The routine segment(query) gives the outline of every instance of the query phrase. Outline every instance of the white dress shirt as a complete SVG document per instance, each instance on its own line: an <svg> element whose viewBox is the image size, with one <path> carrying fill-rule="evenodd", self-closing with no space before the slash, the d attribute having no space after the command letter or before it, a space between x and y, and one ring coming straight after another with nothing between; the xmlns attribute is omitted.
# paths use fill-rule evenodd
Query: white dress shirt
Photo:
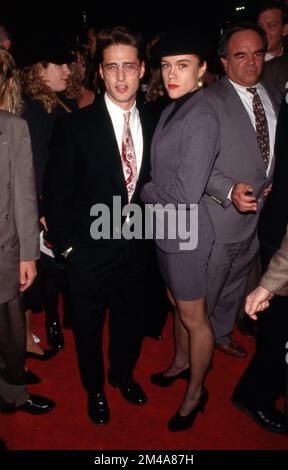
<svg viewBox="0 0 288 470"><path fill-rule="evenodd" d="M284 51L283 48L283 46L280 53L281 54L276 55L276 56L271 54L270 52L266 52L264 59L265 61L266 62L270 60L275 58L276 57L282 56Z"/></svg>
<svg viewBox="0 0 288 470"><path fill-rule="evenodd" d="M264 87L259 83L253 86L256 88L259 95L264 108L267 120L269 132L269 145L270 149L269 156L269 162L266 171L266 175L268 176L274 155L275 134L277 121L273 106L269 97ZM253 126L256 132L255 116L253 109L253 94L247 91L247 87L238 84L229 79L234 88L241 100L247 112ZM227 197L230 201L232 192L234 186L233 185Z"/></svg>
<svg viewBox="0 0 288 470"><path fill-rule="evenodd" d="M130 111L131 115L130 116L129 122L133 141L136 155L137 167L137 176L139 176L139 172L141 167L142 162L143 150L143 136L141 123L138 110L135 101L131 109L125 111L120 107L113 102L105 92L104 99L113 125L114 131L118 146L120 154L121 156L122 150L122 140L124 124L124 113Z"/></svg>

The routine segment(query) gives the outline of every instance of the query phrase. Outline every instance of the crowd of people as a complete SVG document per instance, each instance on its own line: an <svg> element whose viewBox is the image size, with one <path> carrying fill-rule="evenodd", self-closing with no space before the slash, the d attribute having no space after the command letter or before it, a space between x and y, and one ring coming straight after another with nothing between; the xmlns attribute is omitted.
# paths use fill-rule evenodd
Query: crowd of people
<svg viewBox="0 0 288 470"><path fill-rule="evenodd" d="M246 351L230 337L236 324L241 318L241 306L248 293L245 309L250 319L257 319L256 313L264 310L257 323L255 354L232 394L232 402L261 426L272 432L288 434L287 416L275 406L276 399L285 396L287 369L285 359L288 336L288 269L286 197L288 105L287 19L285 5L274 0L261 8L256 22L231 23L223 32L217 52L223 71L211 78L209 45L203 32L192 30L158 35L146 48L151 64L145 64L145 45L141 34L119 25L96 32L90 27L88 44L67 45L58 40L43 38L26 48L16 64L13 58L13 41L4 25L0 23L0 188L1 194L0 217L0 411L42 414L52 411L55 406L53 400L29 393L27 384L42 381L25 366L25 357L46 361L56 356L65 346L65 328L73 328L81 382L87 394L87 414L96 425L104 425L111 417L105 391L106 378L130 403L140 406L147 402L146 392L133 376L145 335L160 338L168 310L174 311L174 357L166 370L152 374L151 382L166 388L181 378L188 382L181 405L168 422L169 431L178 432L192 427L199 412L204 412L209 395L204 381L211 368L214 348L238 359L246 356ZM52 349L43 350L33 332L33 313L44 309L47 340ZM103 352L103 327L108 310L109 314L109 371L105 372ZM154 241L147 234L147 212L151 223ZM140 82L148 77L147 95ZM60 296L63 310L62 325L59 313ZM257 269L261 262L262 275L261 281Z"/></svg>

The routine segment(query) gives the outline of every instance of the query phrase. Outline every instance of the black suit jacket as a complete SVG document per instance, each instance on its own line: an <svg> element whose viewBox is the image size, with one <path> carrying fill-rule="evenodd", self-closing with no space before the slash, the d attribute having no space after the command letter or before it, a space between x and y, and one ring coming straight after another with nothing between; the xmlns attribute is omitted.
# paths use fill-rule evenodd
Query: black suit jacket
<svg viewBox="0 0 288 470"><path fill-rule="evenodd" d="M259 221L259 237L265 247L269 247L269 252L265 256L266 264L270 259L273 254L280 246L283 238L287 230L288 218L288 192L287 188L288 182L288 163L287 152L288 146L287 142L288 128L288 91L285 98L283 99L279 114L276 132L275 143L275 168L273 180L272 190L268 197Z"/></svg>
<svg viewBox="0 0 288 470"><path fill-rule="evenodd" d="M94 251L98 255L113 250L117 249L128 240L94 240L90 234L90 227L95 218L90 215L91 207L98 203L105 204L112 212L113 196L121 196L121 207L128 203L128 199L120 155L112 123L103 96L99 96L93 105L59 119L56 123L51 143L51 152L44 180L44 202L45 214L48 226L49 238L61 252L71 246L93 260ZM143 132L143 157L136 188L132 198L131 203L141 204L139 194L144 183L149 179L150 167L150 145L154 127L154 121L145 109L139 109L140 118Z"/></svg>

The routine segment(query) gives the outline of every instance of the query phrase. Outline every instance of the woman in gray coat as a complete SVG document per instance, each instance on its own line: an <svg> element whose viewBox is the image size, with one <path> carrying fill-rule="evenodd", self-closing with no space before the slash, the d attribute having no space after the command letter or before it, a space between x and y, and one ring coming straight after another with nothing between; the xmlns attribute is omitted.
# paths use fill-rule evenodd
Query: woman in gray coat
<svg viewBox="0 0 288 470"><path fill-rule="evenodd" d="M204 43L200 36L179 33L168 36L159 41L155 51L161 62L162 76L165 88L173 102L163 112L153 138L152 147L152 181L146 184L142 191L142 198L144 202L151 204L156 215L156 233L155 238L160 269L167 286L170 298L175 307L174 325L175 351L172 363L166 371L152 375L151 381L160 386L168 386L179 378L188 378L188 385L181 407L168 423L169 431L181 431L192 426L199 411L203 411L208 398L208 392L202 384L210 364L213 348L213 335L210 327L205 304L207 263L214 239L213 228L203 200L203 195L218 149L218 123L211 108L205 99L201 87L206 69ZM169 205L167 226L162 212L155 204L163 206ZM190 226L189 233L185 229ZM160 234L164 230L164 237Z"/></svg>

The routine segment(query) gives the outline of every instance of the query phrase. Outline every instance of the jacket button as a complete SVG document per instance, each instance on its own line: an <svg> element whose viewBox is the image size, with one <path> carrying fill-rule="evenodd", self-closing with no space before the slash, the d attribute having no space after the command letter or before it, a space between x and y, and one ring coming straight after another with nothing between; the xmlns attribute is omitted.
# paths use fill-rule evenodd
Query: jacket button
<svg viewBox="0 0 288 470"><path fill-rule="evenodd" d="M6 214L5 216L5 220L9 220L9 214Z"/></svg>
<svg viewBox="0 0 288 470"><path fill-rule="evenodd" d="M11 188L11 184L9 183L7 183L6 188L9 189Z"/></svg>

